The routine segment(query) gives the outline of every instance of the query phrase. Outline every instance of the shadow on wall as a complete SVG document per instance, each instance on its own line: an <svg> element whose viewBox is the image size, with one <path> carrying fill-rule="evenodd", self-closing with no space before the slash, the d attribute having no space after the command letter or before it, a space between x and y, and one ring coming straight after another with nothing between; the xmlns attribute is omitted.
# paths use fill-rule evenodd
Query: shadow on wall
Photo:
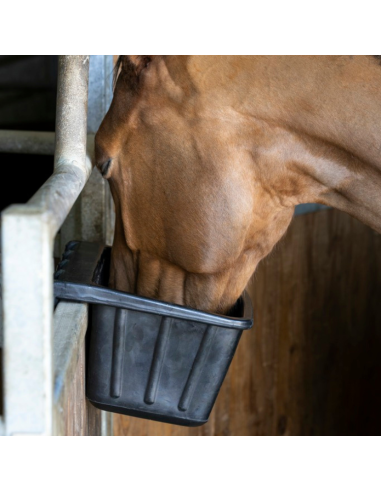
<svg viewBox="0 0 381 492"><path fill-rule="evenodd" d="M253 412L259 424L259 433L303 435L381 435L380 413L381 409L381 397L378 388L381 375L381 361L379 354L381 343L381 313L379 306L381 291L381 236L362 223L342 212L333 210L297 217L279 247L261 264L251 287L253 296L257 330L251 340L254 357L252 378L255 386ZM273 415L269 425L267 414Z"/></svg>

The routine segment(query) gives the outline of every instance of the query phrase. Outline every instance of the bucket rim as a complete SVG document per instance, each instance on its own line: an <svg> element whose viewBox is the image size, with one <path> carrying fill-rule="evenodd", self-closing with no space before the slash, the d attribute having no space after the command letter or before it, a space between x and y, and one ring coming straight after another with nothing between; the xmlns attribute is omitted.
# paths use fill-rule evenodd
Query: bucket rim
<svg viewBox="0 0 381 492"><path fill-rule="evenodd" d="M91 304L105 305L118 308L122 308L135 311L159 315L183 320L192 321L219 327L246 331L253 326L253 312L252 303L250 297L245 290L241 297L243 304L243 317L232 317L210 313L180 305L170 303L99 286L60 280L55 280L54 285L54 295L57 299L78 302L85 302Z"/></svg>

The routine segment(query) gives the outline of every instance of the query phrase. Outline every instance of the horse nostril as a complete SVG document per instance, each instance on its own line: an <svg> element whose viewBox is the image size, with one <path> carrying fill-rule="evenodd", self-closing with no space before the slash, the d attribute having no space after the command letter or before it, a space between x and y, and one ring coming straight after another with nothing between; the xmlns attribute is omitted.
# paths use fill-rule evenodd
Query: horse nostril
<svg viewBox="0 0 381 492"><path fill-rule="evenodd" d="M112 161L110 158L109 160L104 163L100 166L100 170L102 175L103 176L107 175L109 169Z"/></svg>

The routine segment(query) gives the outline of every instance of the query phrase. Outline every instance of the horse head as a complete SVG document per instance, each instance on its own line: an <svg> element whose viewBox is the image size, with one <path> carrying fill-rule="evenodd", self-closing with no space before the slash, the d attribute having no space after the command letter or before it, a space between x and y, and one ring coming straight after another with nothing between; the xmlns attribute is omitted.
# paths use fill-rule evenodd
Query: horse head
<svg viewBox="0 0 381 492"><path fill-rule="evenodd" d="M315 176L310 163L323 158L341 160L330 148L315 144L312 134L295 131L299 123L288 115L310 110L301 98L296 103L297 89L290 73L286 71L289 85L294 83L293 95L276 87L276 79L269 76L273 61L268 60L267 65L253 57L133 56L120 56L117 66L118 71L112 104L96 136L96 163L100 171L109 182L116 208L116 224L109 285L117 289L218 313L226 313L242 293L260 260L268 254L287 229L296 204L311 201L322 201L329 188L323 178Z"/></svg>

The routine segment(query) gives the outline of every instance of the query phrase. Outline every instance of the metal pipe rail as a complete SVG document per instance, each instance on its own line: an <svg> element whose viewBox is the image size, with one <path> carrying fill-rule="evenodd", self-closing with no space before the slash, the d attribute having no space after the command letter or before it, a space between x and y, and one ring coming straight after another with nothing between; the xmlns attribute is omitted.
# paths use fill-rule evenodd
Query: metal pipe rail
<svg viewBox="0 0 381 492"><path fill-rule="evenodd" d="M5 210L2 215L3 293L4 325L4 383L5 433L9 435L25 434L50 435L54 433L53 410L54 386L53 335L53 242L56 235L90 176L92 169L91 161L86 152L88 83L89 77L89 55L59 57L59 69L56 132L55 172L26 205L14 205Z"/></svg>

